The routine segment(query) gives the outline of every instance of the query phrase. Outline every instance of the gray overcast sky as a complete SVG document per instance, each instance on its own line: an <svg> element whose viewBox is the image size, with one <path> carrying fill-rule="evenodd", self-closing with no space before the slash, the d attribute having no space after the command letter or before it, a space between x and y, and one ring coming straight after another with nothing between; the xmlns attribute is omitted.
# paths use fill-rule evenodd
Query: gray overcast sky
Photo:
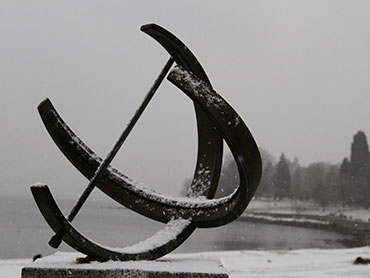
<svg viewBox="0 0 370 278"><path fill-rule="evenodd" d="M104 157L113 145L137 108L169 56L155 41L138 30L142 24L154 22L168 29L185 42L202 63L215 88L239 113L252 131L258 144L278 158L282 151L290 158L298 157L302 165L320 161L339 162L349 154L352 137L359 129L370 135L370 21L368 1L163 1L103 1L97 0L55 1L44 0L26 1L0 0L0 122L1 132L0 187L2 195L13 194L30 196L29 187L34 182L48 183L57 197L76 196L88 183L64 158L49 137L35 109L42 99L49 97L68 124L91 148ZM190 101L166 80L113 164L119 169L135 179L163 192L177 195L185 178L192 175L196 154L196 134L193 109Z"/></svg>

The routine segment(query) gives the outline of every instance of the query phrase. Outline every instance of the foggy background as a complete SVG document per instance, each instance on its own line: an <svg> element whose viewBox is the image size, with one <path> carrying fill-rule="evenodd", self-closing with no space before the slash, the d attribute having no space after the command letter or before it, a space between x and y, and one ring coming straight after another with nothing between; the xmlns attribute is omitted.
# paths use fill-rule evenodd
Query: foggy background
<svg viewBox="0 0 370 278"><path fill-rule="evenodd" d="M98 154L103 157L108 153L129 121L168 58L168 54L153 39L138 30L141 25L154 22L164 27L180 38L194 53L205 69L214 87L239 113L255 137L257 144L277 157L283 152L290 158L297 157L302 165L318 161L340 162L349 155L351 138L359 129L370 135L370 31L369 2L365 1L159 1L40 1L20 1L0 0L0 126L1 130L0 159L0 195L30 196L29 186L37 181L49 184L56 197L76 197L88 183L64 157L50 138L39 117L36 107L46 96L50 98L58 111L77 135ZM132 178L164 193L178 195L182 188L184 179L192 175L196 158L196 127L193 107L191 101L165 80L113 163L115 167Z"/></svg>

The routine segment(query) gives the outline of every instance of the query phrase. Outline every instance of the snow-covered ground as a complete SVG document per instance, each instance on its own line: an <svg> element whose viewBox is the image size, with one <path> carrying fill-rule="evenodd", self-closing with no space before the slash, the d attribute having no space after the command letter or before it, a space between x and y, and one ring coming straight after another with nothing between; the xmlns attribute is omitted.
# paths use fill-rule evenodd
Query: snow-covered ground
<svg viewBox="0 0 370 278"><path fill-rule="evenodd" d="M168 257L181 258L190 258L218 257L228 271L231 278L243 278L256 277L260 278L267 277L318 277L322 278L329 277L349 277L353 278L366 277L370 277L370 264L364 265L354 264L355 259L359 257L370 259L370 247L360 247L362 248L344 249L333 249L329 250L315 249L280 251L239 251L213 252L190 254L181 254L171 255ZM0 277L13 278L19 278L23 266L30 264L30 260L21 259L23 260L10 260L0 261Z"/></svg>
<svg viewBox="0 0 370 278"><path fill-rule="evenodd" d="M0 277L3 278L17 278L21 277L21 268L26 265L31 263L32 259L14 259L10 260L0 260Z"/></svg>
<svg viewBox="0 0 370 278"><path fill-rule="evenodd" d="M323 278L326 277L370 277L370 265L357 265L353 264L354 260L359 256L366 258L370 258L370 247L362 247L364 248L324 250L316 249L296 250L288 251L250 251L224 252L216 254L222 261L224 265L228 270L231 278L254 277L310 277L308 278L317 277Z"/></svg>

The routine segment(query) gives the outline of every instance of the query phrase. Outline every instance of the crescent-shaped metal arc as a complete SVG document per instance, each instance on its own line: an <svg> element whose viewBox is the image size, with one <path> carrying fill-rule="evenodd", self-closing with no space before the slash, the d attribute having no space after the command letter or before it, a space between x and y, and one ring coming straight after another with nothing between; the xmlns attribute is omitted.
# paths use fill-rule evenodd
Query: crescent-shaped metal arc
<svg viewBox="0 0 370 278"><path fill-rule="evenodd" d="M128 261L131 260L153 260L161 257L169 253L175 249L180 245L191 235L194 230L189 221L180 221L175 227L171 227L171 225L167 224L167 230L163 229L167 237L153 235L153 237L148 239L138 248L134 246L123 248L112 248L99 245L87 238L77 231L65 217L58 207L49 189L46 185L31 186L31 191L38 206L44 217L50 226L56 233L61 230L66 231L63 235L63 241L76 250L83 253L92 258L103 261L112 260ZM172 233L172 237L168 237L168 233ZM174 231L167 231L172 228Z"/></svg>
<svg viewBox="0 0 370 278"><path fill-rule="evenodd" d="M188 197L194 197L205 196L211 200L216 192L222 165L223 147L223 141L217 127L205 114L198 104L194 103L197 122L198 138L198 149L196 166L191 184L188 193ZM141 26L140 30L149 35L161 45L171 56L175 60L176 64L191 72L207 83L212 87L211 83L202 66L194 55L184 43L169 31L156 24L152 23Z"/></svg>
<svg viewBox="0 0 370 278"><path fill-rule="evenodd" d="M150 36L155 40L168 52L178 65L180 65L185 69L189 70L197 76L206 83L211 84L211 83L203 68L197 59L187 46L180 40L170 32L162 27L154 23L142 25L140 30Z"/></svg>
<svg viewBox="0 0 370 278"><path fill-rule="evenodd" d="M178 66L170 72L167 78L176 86L195 102L201 105L204 111L217 123L218 127L222 134L234 157L239 173L240 184L238 190L240 195L238 200L232 209L234 214L237 215L234 219L240 216L246 208L258 187L262 173L262 163L258 147L250 131L243 121L234 109L218 94L205 82L192 73ZM231 215L225 215L224 218L227 219Z"/></svg>

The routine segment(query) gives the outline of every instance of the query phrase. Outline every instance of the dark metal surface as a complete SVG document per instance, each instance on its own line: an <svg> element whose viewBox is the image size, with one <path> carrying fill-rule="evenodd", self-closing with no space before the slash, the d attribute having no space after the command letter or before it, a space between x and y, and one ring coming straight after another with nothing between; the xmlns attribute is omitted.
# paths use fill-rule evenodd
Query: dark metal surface
<svg viewBox="0 0 370 278"><path fill-rule="evenodd" d="M232 220L240 216L250 201L256 191L260 181L262 173L262 163L258 147L251 133L245 123L233 108L205 82L192 73L187 71L179 66L169 73L168 79L194 101L198 103L206 113L217 125L232 153L238 169L240 182L238 189L240 196L241 196L233 208L233 213L237 217L231 216ZM230 220L220 219L216 222L224 224ZM224 215L225 219L231 215Z"/></svg>
<svg viewBox="0 0 370 278"><path fill-rule="evenodd" d="M115 169L108 167L94 182L99 189L121 204L143 215L155 220L166 223L174 219L187 219L191 220L177 235L175 240L169 240L158 247L154 247L145 252L129 254L98 245L92 242L79 233L63 215L56 204L47 185L31 187L32 193L45 219L56 233L63 234L63 241L79 251L99 260L131 260L159 258L173 250L189 237L196 227L214 227L226 224L234 220L242 213L252 197L258 185L261 173L261 162L257 146L247 127L230 105L224 100L212 89L209 80L200 64L187 47L177 38L169 32L156 24L142 25L141 30L151 36L165 48L179 67L171 72L167 78L193 100L196 113L198 132L198 157L192 183L187 196L194 197L205 196L211 200L216 192L222 161L222 137L225 139L236 160L240 176L240 186L233 194L223 199L203 201L196 200L186 201L171 198L146 190L129 178ZM38 109L45 126L56 144L71 163L89 180L93 179L104 161L98 156L79 139L64 122L48 99L39 104Z"/></svg>
<svg viewBox="0 0 370 278"><path fill-rule="evenodd" d="M204 113L198 104L194 103L194 106L196 114L198 135L198 150L196 166L192 182L189 189L188 196L191 197L206 196L211 199L215 195L221 170L223 151L223 142L217 127ZM177 65L179 65L198 76L202 80L212 86L210 81L200 63L186 45L170 32L154 23L141 26L141 31L149 35L165 48L175 61ZM206 173L204 169L208 170Z"/></svg>

